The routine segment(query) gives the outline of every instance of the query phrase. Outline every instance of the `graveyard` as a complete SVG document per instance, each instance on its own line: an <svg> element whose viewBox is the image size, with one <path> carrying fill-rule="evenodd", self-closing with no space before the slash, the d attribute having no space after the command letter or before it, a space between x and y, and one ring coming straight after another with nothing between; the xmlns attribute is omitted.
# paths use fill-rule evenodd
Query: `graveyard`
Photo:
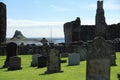
<svg viewBox="0 0 120 80"><path fill-rule="evenodd" d="M1 69L0 70L0 80L29 80L27 79L32 80L86 80L86 61L82 61L81 60L80 65L68 66L68 58L69 57L61 58L63 60L67 60L67 62L65 63L61 63L61 70L64 72L60 72L51 74L44 74L47 69L47 67L40 68L34 67L32 67L30 66L32 58L32 55L19 55L20 58L21 56L21 65L22 69L20 70L8 71L7 68ZM116 60L117 66L111 66L111 71L109 72L111 72L110 76L110 80L118 80L117 75L119 72L120 74L120 62L119 64L120 60L120 52L117 52L116 54L117 58ZM0 66L1 68L4 63L6 56L0 56Z"/></svg>
<svg viewBox="0 0 120 80"><path fill-rule="evenodd" d="M7 21L6 12L6 4L0 2L0 55L0 80L53 80L116 80L120 79L120 30L119 32L120 27L120 23L108 25L106 22L105 17L103 5L103 0L98 0L97 2L97 6L95 20L95 25L81 25L81 20L78 16L75 21L67 22L63 25L64 34L64 38L65 42L61 43L57 43L52 42L52 33L51 35L51 39L47 40L46 38L43 38L38 42L42 45L37 45L33 43L28 44L24 44L24 42L20 42L21 40L26 41L27 39L20 31L16 31L17 36L17 38L15 34L10 40L12 41L7 42L6 35L7 26L6 19ZM16 40L18 42L13 42ZM20 44L16 43L19 42Z"/></svg>

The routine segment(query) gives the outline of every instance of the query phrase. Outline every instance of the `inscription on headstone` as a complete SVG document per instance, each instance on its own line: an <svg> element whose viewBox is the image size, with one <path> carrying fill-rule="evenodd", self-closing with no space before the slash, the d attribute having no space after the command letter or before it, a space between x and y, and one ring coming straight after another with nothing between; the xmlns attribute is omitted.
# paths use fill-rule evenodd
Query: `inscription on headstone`
<svg viewBox="0 0 120 80"><path fill-rule="evenodd" d="M87 73L86 76L86 80L110 80L110 67L111 61L110 63L111 59L110 59L112 51L111 50L111 46L104 41L106 40L101 37L96 37L93 41L93 43L88 47L87 62L87 71L86 69Z"/></svg>

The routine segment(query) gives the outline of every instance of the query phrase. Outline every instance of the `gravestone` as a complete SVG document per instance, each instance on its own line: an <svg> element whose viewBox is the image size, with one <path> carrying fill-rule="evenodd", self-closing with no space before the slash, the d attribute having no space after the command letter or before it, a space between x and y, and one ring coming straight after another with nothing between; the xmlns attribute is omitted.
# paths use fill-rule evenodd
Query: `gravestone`
<svg viewBox="0 0 120 80"><path fill-rule="evenodd" d="M38 57L38 68L46 67L47 63L47 57L43 56L39 56L41 57Z"/></svg>
<svg viewBox="0 0 120 80"><path fill-rule="evenodd" d="M57 50L53 49L52 50L51 48L50 53L48 53L47 67L47 69L46 73L52 73L61 72L61 68L60 59L60 54Z"/></svg>
<svg viewBox="0 0 120 80"><path fill-rule="evenodd" d="M104 38L100 37L96 37L93 41L93 42L92 44L88 46L87 61L87 68L86 72L87 70L86 76L86 80L110 80L110 66L111 62L109 61L111 61L110 56L111 58L112 49L110 45L106 43Z"/></svg>
<svg viewBox="0 0 120 80"><path fill-rule="evenodd" d="M16 56L12 56L14 57L10 57L9 63L8 70L17 70L22 69L21 66L21 58Z"/></svg>
<svg viewBox="0 0 120 80"><path fill-rule="evenodd" d="M87 52L86 46L87 45L83 44L79 46L77 46L74 50L74 52L80 54L80 60L83 61L81 60L86 60Z"/></svg>
<svg viewBox="0 0 120 80"><path fill-rule="evenodd" d="M114 48L112 48L111 61L111 66L116 66L117 65L116 62L116 53Z"/></svg>
<svg viewBox="0 0 120 80"><path fill-rule="evenodd" d="M117 65L116 62L116 54L112 54L111 57L111 66L116 66Z"/></svg>
<svg viewBox="0 0 120 80"><path fill-rule="evenodd" d="M78 52L80 55L80 60L85 60L86 58L87 48L86 50L85 46L81 45L83 46L80 46Z"/></svg>
<svg viewBox="0 0 120 80"><path fill-rule="evenodd" d="M38 65L38 57L43 56L39 54L34 54L33 53L32 58L31 66L34 67Z"/></svg>
<svg viewBox="0 0 120 80"><path fill-rule="evenodd" d="M80 63L80 54L72 53L68 55L68 65L79 65Z"/></svg>
<svg viewBox="0 0 120 80"><path fill-rule="evenodd" d="M6 49L7 54L5 63L4 64L3 68L6 67L10 66L9 65L9 63L10 57L17 56L16 49L17 51L17 44L13 42L11 42L7 44Z"/></svg>

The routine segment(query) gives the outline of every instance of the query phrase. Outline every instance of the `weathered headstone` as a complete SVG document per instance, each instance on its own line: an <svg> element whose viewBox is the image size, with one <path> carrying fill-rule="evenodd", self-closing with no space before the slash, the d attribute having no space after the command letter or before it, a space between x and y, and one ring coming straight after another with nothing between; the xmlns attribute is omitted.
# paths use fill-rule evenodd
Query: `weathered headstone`
<svg viewBox="0 0 120 80"><path fill-rule="evenodd" d="M111 66L116 66L117 65L116 62L116 54L112 54L114 55L111 55Z"/></svg>
<svg viewBox="0 0 120 80"><path fill-rule="evenodd" d="M79 65L80 63L80 54L72 53L68 55L68 65Z"/></svg>
<svg viewBox="0 0 120 80"><path fill-rule="evenodd" d="M54 49L51 49L49 54L48 55L47 65L47 69L46 73L52 73L61 72L61 68L60 59L60 55L58 51Z"/></svg>
<svg viewBox="0 0 120 80"><path fill-rule="evenodd" d="M87 70L86 76L86 80L110 80L110 69L111 59L110 59L112 51L111 50L111 46L105 42L105 39L101 37L96 37L93 41L93 43L89 46L88 47L87 62L87 68L86 72Z"/></svg>
<svg viewBox="0 0 120 80"><path fill-rule="evenodd" d="M9 66L9 63L10 57L17 56L16 49L17 51L17 44L12 42L11 42L7 44L6 49L7 54L6 59L6 60L3 67L5 67Z"/></svg>
<svg viewBox="0 0 120 80"><path fill-rule="evenodd" d="M87 55L87 50L85 45L81 45L74 49L74 52L80 54L80 60L85 60Z"/></svg>
<svg viewBox="0 0 120 80"><path fill-rule="evenodd" d="M116 62L116 53L114 48L112 48L111 61L111 66L116 66L117 65Z"/></svg>
<svg viewBox="0 0 120 80"><path fill-rule="evenodd" d="M38 57L43 56L39 54L34 54L33 53L32 58L31 66L34 67L38 65Z"/></svg>
<svg viewBox="0 0 120 80"><path fill-rule="evenodd" d="M8 70L17 70L22 69L21 66L21 58L16 56L12 56L14 57L10 57L9 63Z"/></svg>
<svg viewBox="0 0 120 80"><path fill-rule="evenodd" d="M47 57L43 56L39 56L41 57L38 57L38 68L46 67L47 63Z"/></svg>

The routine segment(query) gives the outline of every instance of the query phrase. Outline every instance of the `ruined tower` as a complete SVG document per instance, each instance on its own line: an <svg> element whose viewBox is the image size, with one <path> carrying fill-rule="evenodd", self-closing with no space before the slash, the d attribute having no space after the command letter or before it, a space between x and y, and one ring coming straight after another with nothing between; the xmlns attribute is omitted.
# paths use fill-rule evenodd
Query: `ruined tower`
<svg viewBox="0 0 120 80"><path fill-rule="evenodd" d="M74 43L79 43L80 39L80 31L81 21L79 17L76 17L78 18L74 21L68 22L64 24L64 30L65 40L65 44L67 48L70 47L72 47L70 46ZM71 48L69 48L69 49L70 49Z"/></svg>
<svg viewBox="0 0 120 80"><path fill-rule="evenodd" d="M105 38L106 36L106 29L107 25L105 19L103 5L103 0L98 0L97 3L96 17L94 18L96 18L95 22L96 20L95 25L95 35L97 36L101 36Z"/></svg>
<svg viewBox="0 0 120 80"><path fill-rule="evenodd" d="M4 3L0 2L0 45L5 43L6 41L6 5Z"/></svg>
<svg viewBox="0 0 120 80"><path fill-rule="evenodd" d="M4 55L6 51L5 51L6 37L6 5L4 3L0 2L0 54L3 55Z"/></svg>

